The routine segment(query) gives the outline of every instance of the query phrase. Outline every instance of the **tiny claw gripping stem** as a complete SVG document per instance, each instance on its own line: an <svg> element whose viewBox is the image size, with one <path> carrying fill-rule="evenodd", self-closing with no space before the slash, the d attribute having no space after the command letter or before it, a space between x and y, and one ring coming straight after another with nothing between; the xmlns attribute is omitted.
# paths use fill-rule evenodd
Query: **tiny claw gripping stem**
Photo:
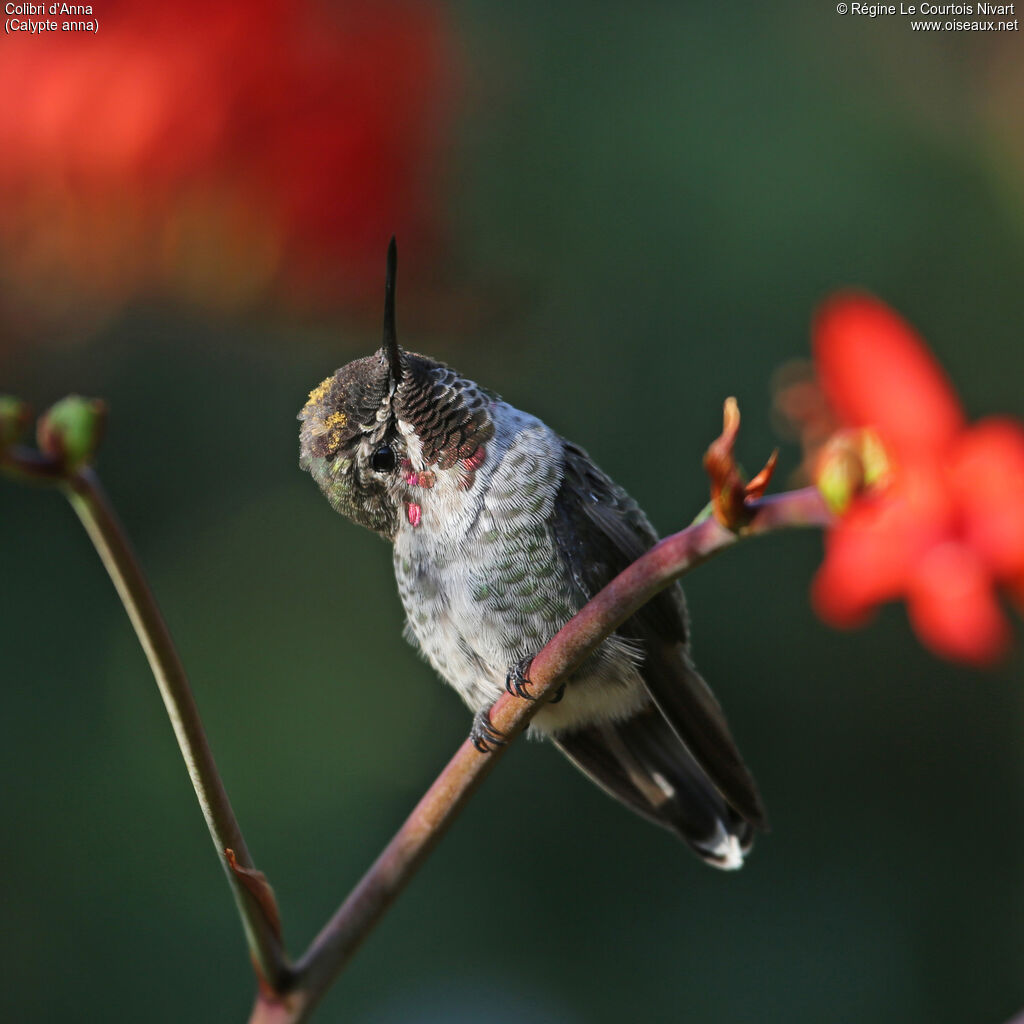
<svg viewBox="0 0 1024 1024"><path fill-rule="evenodd" d="M507 692L522 699L531 701L535 699L530 693L528 688L530 684L528 677L529 670L533 660L533 657L525 657L510 669L506 676L505 688Z"/></svg>
<svg viewBox="0 0 1024 1024"><path fill-rule="evenodd" d="M483 709L475 713L470 733L470 738L476 750L482 754L489 754L496 748L504 746L506 742L504 734L493 725L489 716L489 709Z"/></svg>
<svg viewBox="0 0 1024 1024"><path fill-rule="evenodd" d="M724 404L722 433L709 447L704 457L704 467L710 479L712 508L716 519L724 526L733 531L741 529L748 524L753 514L752 504L763 497L775 468L778 452L774 451L760 472L748 483L734 458L734 448L740 425L740 414L736 399L730 396Z"/></svg>

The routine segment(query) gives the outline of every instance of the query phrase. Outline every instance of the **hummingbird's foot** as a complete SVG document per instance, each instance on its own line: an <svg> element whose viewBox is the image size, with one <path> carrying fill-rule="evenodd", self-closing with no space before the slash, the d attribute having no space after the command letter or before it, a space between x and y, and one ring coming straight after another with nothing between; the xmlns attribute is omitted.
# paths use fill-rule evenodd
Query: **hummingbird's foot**
<svg viewBox="0 0 1024 1024"><path fill-rule="evenodd" d="M513 695L526 700L534 700L528 689L529 683L528 674L533 658L527 657L522 659L507 672L505 687L507 692Z"/></svg>
<svg viewBox="0 0 1024 1024"><path fill-rule="evenodd" d="M476 750L482 754L487 754L497 748L505 745L504 734L494 727L489 716L489 709L485 708L475 713L470 733L470 738Z"/></svg>

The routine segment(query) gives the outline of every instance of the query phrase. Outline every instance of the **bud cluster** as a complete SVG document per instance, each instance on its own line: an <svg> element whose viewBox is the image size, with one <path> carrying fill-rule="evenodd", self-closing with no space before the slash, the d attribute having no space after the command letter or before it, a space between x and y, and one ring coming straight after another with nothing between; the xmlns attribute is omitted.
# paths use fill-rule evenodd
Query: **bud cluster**
<svg viewBox="0 0 1024 1024"><path fill-rule="evenodd" d="M32 423L33 411L27 403L13 396L0 395L0 468L18 475L52 480L67 477L92 462L103 436L108 410L103 401L71 395L60 400L41 416L36 425L37 451L24 444Z"/></svg>

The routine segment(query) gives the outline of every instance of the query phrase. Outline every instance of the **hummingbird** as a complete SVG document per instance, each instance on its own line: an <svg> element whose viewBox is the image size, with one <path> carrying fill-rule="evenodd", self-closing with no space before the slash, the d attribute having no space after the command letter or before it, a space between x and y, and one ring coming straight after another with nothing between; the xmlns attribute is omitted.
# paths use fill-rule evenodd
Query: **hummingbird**
<svg viewBox="0 0 1024 1024"><path fill-rule="evenodd" d="M392 543L395 575L406 618L404 635L474 712L471 736L478 750L486 754L504 741L487 716L489 707L507 690L529 700L529 661L604 585L657 542L659 537L638 504L594 463L584 449L441 362L399 347L395 325L396 246L393 238L387 253L383 342L376 354L350 362L314 388L300 414L300 460L335 510ZM756 784L738 752L719 704L691 661L688 616L682 588L676 583L666 588L609 636L534 716L529 733L550 739L584 774L632 810L675 833L711 866L738 869L766 818Z"/></svg>

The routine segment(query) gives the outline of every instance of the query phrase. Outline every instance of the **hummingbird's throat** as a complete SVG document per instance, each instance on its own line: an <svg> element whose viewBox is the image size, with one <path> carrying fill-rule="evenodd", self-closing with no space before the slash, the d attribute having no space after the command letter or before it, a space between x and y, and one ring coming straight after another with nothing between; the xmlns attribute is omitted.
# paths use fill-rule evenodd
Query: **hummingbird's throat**
<svg viewBox="0 0 1024 1024"><path fill-rule="evenodd" d="M403 459L401 466L404 482L409 489L416 489L429 490L434 487L436 480L436 474L430 470L415 471L411 459ZM422 505L417 501L409 500L404 503L407 521L414 529L420 526L422 519Z"/></svg>
<svg viewBox="0 0 1024 1024"><path fill-rule="evenodd" d="M478 473L487 460L487 450L484 444L477 444L471 454L459 459L449 469L433 468L416 469L416 460L422 465L422 450L416 437L406 424L399 422L399 429L411 443L409 456L401 460L400 467L401 478L405 491L401 498L406 520L414 530L423 525L428 512L436 518L438 508L448 509L445 515L454 514L456 509L463 510L475 500L469 493L477 482Z"/></svg>

